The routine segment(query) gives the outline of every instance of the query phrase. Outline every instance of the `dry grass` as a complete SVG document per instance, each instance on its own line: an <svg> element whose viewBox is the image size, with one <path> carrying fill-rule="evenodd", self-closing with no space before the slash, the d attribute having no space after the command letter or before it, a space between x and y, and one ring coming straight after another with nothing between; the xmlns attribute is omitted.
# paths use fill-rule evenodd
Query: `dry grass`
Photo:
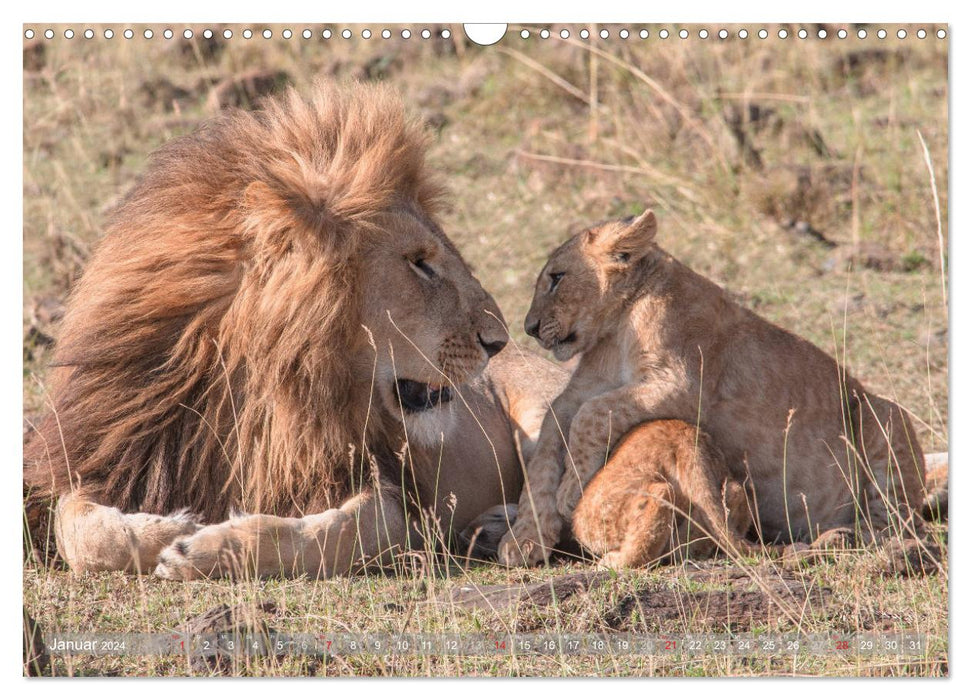
<svg viewBox="0 0 971 700"><path fill-rule="evenodd" d="M676 257L733 291L744 304L837 355L869 388L892 397L913 412L926 451L946 451L948 434L946 269L948 205L947 43L934 39L878 40L706 40L652 39L611 41L548 40L507 37L500 50L469 46L456 26L451 40L285 40L241 39L189 44L179 39L145 41L138 26L135 39L43 40L44 49L25 48L24 145L24 412L28 420L43 410L44 375L61 303L100 234L101 211L128 187L153 148L193 128L223 101L246 99L246 88L210 90L224 79L269 70L265 85L280 85L280 70L299 88L326 77L390 80L438 132L431 160L450 180L454 203L444 225L503 310L517 341L531 348L521 328L536 274L550 250L576 225L655 208L661 222L660 240ZM695 632L741 630L722 621L619 619L616 611L625 597L652 585L688 591L695 585L721 592L719 585L691 583L684 565L623 574L590 591L543 609L516 609L492 616L442 603L456 584L486 585L546 578L584 568L581 563L563 564L553 571L510 572L491 567L430 566L422 566L410 562L395 574L337 580L177 583L109 574L81 576L28 564L24 571L25 602L46 630L161 631L220 602L246 603L272 598L281 606L273 624L285 631L604 631L627 625L634 631ZM907 578L883 575L885 554L867 551L839 555L806 567L800 575L832 589L832 605L799 621L808 631L916 631L932 636L935 645L917 663L828 657L770 660L558 657L509 659L377 658L246 662L232 671L250 675L766 675L938 675L947 673L948 593L947 574ZM185 659L55 660L55 674L189 674ZM771 617L755 625L758 632L793 631L792 619ZM936 532L946 550L946 529Z"/></svg>

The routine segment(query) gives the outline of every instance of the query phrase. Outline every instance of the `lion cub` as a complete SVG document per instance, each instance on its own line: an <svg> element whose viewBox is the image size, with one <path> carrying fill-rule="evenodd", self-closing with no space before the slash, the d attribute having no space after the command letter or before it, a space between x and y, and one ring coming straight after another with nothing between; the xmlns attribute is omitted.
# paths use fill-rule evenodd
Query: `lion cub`
<svg viewBox="0 0 971 700"><path fill-rule="evenodd" d="M730 475L722 455L704 433L682 421L658 420L636 427L622 439L604 467L590 480L573 515L573 533L577 541L592 553L601 556L600 567L616 569L640 567L657 561L667 555L701 558L711 556L717 546L735 553L748 553L751 547L742 540L751 523L745 491Z"/></svg>
<svg viewBox="0 0 971 700"><path fill-rule="evenodd" d="M831 357L805 340L778 327L737 304L724 290L680 263L656 245L657 220L649 210L637 218L600 224L576 235L553 252L539 277L524 328L561 361L580 354L580 361L566 388L551 405L529 464L516 522L500 543L499 558L505 565L533 564L547 558L570 522L584 487L606 465L599 493L620 493L624 479L632 485L640 477L607 459L613 444L635 426L670 418L699 426L723 454L735 480L752 483L755 501L753 515L764 543L808 541L834 528L851 528L864 539L920 527L911 509L919 506L925 479L923 454L906 413L893 402L869 393ZM650 483L664 482L660 475L684 474L667 456L648 465ZM683 497L696 502L701 493L688 480L680 484ZM701 479L706 490L720 488L720 481Z"/></svg>

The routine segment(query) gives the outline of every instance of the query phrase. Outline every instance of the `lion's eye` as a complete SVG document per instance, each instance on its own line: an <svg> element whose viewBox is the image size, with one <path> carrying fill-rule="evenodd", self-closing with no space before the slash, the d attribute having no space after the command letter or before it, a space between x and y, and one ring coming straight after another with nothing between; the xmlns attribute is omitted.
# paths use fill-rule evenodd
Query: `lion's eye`
<svg viewBox="0 0 971 700"><path fill-rule="evenodd" d="M421 256L407 260L414 271L422 277L429 280L437 276L434 270Z"/></svg>
<svg viewBox="0 0 971 700"><path fill-rule="evenodd" d="M565 273L561 272L556 273L549 273L550 282L550 286L549 293L553 293L562 279Z"/></svg>

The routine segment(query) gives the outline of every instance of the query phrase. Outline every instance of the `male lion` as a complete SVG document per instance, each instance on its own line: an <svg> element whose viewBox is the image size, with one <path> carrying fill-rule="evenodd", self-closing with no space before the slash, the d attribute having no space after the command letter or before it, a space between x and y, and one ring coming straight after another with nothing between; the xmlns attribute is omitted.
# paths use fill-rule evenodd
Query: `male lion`
<svg viewBox="0 0 971 700"><path fill-rule="evenodd" d="M502 352L508 337L499 311L436 221L442 190L425 165L426 135L387 88L361 86L321 87L306 101L292 91L255 112L233 111L157 151L144 175L112 213L107 232L69 301L51 377L52 410L26 448L25 473L30 518L51 498L58 498L54 526L59 553L76 571L123 570L180 579L233 574L333 576L387 561L395 550L420 544L423 533L441 531L446 542L481 513L518 497L522 478L516 443L528 458L547 406L564 381L564 372L542 359Z"/></svg>
<svg viewBox="0 0 971 700"><path fill-rule="evenodd" d="M895 403L870 393L822 350L737 305L726 292L681 264L655 245L656 218L649 210L635 220L605 223L580 233L552 253L538 280L524 328L561 361L581 353L580 362L564 392L554 401L528 469L517 521L500 543L500 561L507 564L536 563L546 557L573 513L583 488L603 465L610 445L636 425L659 419L676 419L700 425L723 453L735 478L752 481L756 503L756 526L763 541L806 541L829 529L851 527L864 537L919 527L920 519L911 511L921 505L925 475L923 454L906 413Z"/></svg>

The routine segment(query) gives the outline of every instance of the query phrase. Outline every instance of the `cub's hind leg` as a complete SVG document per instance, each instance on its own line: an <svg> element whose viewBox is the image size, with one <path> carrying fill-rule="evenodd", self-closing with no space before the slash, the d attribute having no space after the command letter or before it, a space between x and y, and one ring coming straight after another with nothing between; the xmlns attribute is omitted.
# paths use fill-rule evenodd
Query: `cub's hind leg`
<svg viewBox="0 0 971 700"><path fill-rule="evenodd" d="M731 479L723 457L710 443L709 437L682 421L656 421L639 426L626 435L606 465L588 485L573 516L573 531L577 540L595 554L603 555L602 565L613 567L642 566L676 551L694 557L708 557L718 548L732 554L752 554L755 548L743 539L751 521L745 490L738 482Z"/></svg>
<svg viewBox="0 0 971 700"><path fill-rule="evenodd" d="M700 538L699 546L692 544L688 551L697 557L710 556L716 547L729 555L750 555L755 553L755 548L743 538L751 524L751 515L744 487L731 477L723 456L714 446L708 436L689 424L672 421L678 443L677 456L673 464L664 465L676 471L669 476L676 485L679 509L678 539L680 546Z"/></svg>
<svg viewBox="0 0 971 700"><path fill-rule="evenodd" d="M675 489L664 477L663 461L674 458L673 446L651 424L637 428L624 438L603 469L598 472L586 487L573 515L572 526L575 538L590 552L601 557L600 565L607 568L639 567L652 563L667 554L671 545L674 520Z"/></svg>
<svg viewBox="0 0 971 700"><path fill-rule="evenodd" d="M63 496L58 500L54 521L54 529L58 552L74 572L123 571L130 573L149 573L155 568L160 552L179 537L195 533L201 528L188 513L181 513L165 516L143 513L126 514L116 508L100 505L77 493Z"/></svg>
<svg viewBox="0 0 971 700"><path fill-rule="evenodd" d="M674 514L671 508L674 491L670 485L661 482L648 485L630 498L626 531L620 534L618 546L607 550L597 564L602 568L616 569L644 567L658 562L670 552L674 519Z"/></svg>

